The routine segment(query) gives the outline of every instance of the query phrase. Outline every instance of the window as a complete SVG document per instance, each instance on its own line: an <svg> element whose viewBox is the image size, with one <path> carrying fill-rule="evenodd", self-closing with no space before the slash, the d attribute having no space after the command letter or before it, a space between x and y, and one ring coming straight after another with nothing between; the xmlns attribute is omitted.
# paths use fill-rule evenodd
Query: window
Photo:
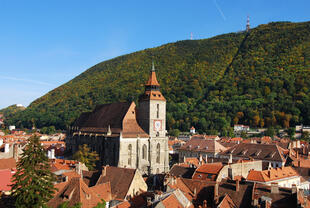
<svg viewBox="0 0 310 208"><path fill-rule="evenodd" d="M142 159L147 159L147 146L144 144L142 148Z"/></svg>
<svg viewBox="0 0 310 208"><path fill-rule="evenodd" d="M132 161L132 146L130 143L128 146L128 165L132 166L131 165Z"/></svg>
<svg viewBox="0 0 310 208"><path fill-rule="evenodd" d="M160 145L158 142L156 149L156 155L157 155L156 159L156 163L160 163Z"/></svg>
<svg viewBox="0 0 310 208"><path fill-rule="evenodd" d="M157 118L159 118L159 104L157 104Z"/></svg>

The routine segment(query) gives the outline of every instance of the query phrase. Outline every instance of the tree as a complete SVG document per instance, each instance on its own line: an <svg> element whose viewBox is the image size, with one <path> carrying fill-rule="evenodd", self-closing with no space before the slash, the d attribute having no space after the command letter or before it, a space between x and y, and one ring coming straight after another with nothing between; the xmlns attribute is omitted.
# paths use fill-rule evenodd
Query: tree
<svg viewBox="0 0 310 208"><path fill-rule="evenodd" d="M269 137L273 138L275 134L276 133L274 128L271 126L269 127L268 128L265 132L264 131L265 136L271 136Z"/></svg>
<svg viewBox="0 0 310 208"><path fill-rule="evenodd" d="M69 204L68 206L69 202L65 202L61 204L56 208L81 208L82 204L81 206L81 203L78 203L73 206L69 206Z"/></svg>
<svg viewBox="0 0 310 208"><path fill-rule="evenodd" d="M17 170L13 177L12 194L16 201L16 207L28 208L37 207L43 207L53 196L55 190L53 183L55 180L55 176L50 170L50 165L46 153L41 145L39 141L39 137L34 135L35 136L30 137L28 143L25 147L20 159L17 164Z"/></svg>
<svg viewBox="0 0 310 208"><path fill-rule="evenodd" d="M181 132L177 129L173 129L169 131L169 135L171 136L178 137L180 133Z"/></svg>
<svg viewBox="0 0 310 208"><path fill-rule="evenodd" d="M289 128L286 130L286 131L288 135L290 138L291 139L293 139L295 135L296 129L293 127Z"/></svg>
<svg viewBox="0 0 310 208"><path fill-rule="evenodd" d="M309 132L305 131L303 131L302 134L301 139L306 141L310 139L310 135Z"/></svg>
<svg viewBox="0 0 310 208"><path fill-rule="evenodd" d="M95 151L91 152L90 153L90 149L87 144L84 144L79 146L79 150L74 154L73 158L78 161L85 164L89 170L94 170L96 166L96 161L100 160L98 155Z"/></svg>

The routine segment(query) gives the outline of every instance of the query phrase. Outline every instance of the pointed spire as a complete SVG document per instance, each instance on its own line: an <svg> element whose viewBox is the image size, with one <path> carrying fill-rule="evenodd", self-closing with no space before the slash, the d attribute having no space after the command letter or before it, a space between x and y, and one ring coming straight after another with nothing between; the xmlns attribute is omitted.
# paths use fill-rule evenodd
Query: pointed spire
<svg viewBox="0 0 310 208"><path fill-rule="evenodd" d="M154 61L152 61L152 68L150 72L149 80L148 81L146 84L146 86L159 86L159 84L156 77L156 73L154 63Z"/></svg>

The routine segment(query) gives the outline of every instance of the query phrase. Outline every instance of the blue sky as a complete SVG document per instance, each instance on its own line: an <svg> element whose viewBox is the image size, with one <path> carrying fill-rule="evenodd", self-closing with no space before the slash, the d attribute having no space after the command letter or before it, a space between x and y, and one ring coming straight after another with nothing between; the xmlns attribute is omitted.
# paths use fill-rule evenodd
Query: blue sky
<svg viewBox="0 0 310 208"><path fill-rule="evenodd" d="M97 63L124 54L180 40L189 39L192 31L194 39L207 38L224 33L240 31L245 29L247 15L250 15L250 22L252 27L274 21L286 21L299 22L310 21L309 13L310 5L309 0L184 0L115 0L111 1L105 0L20 0L0 0L0 108L19 103L26 106L49 91L65 83Z"/></svg>

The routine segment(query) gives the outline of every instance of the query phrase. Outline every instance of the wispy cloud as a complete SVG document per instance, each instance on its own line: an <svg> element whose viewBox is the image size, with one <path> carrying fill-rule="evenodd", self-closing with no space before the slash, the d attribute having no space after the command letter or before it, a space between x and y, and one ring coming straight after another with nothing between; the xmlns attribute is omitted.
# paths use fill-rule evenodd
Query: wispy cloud
<svg viewBox="0 0 310 208"><path fill-rule="evenodd" d="M27 79L26 79L15 77L4 76L0 75L0 79L2 79L14 81L19 81L26 82L34 84L44 85L49 86L54 86L54 85L49 83L35 80Z"/></svg>
<svg viewBox="0 0 310 208"><path fill-rule="evenodd" d="M214 3L217 9L221 15L221 17L222 17L224 21L226 21L226 17L223 12L219 5L218 6L217 0L213 0Z"/></svg>

